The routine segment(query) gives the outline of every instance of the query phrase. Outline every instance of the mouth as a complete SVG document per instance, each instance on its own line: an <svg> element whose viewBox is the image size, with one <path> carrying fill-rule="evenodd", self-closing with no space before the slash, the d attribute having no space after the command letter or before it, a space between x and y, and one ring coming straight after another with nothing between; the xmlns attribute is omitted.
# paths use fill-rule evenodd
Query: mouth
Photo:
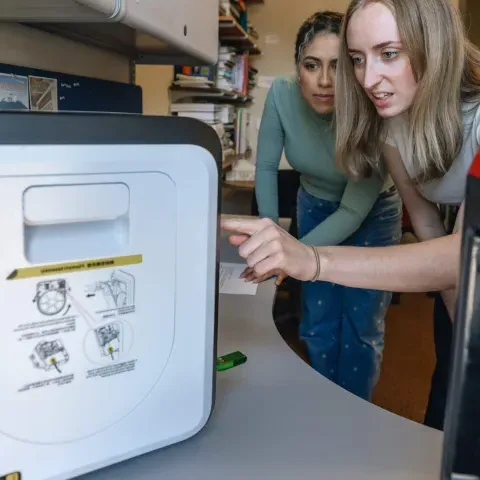
<svg viewBox="0 0 480 480"><path fill-rule="evenodd" d="M319 102L325 103L333 101L334 97L334 95L332 94L313 94L314 99Z"/></svg>
<svg viewBox="0 0 480 480"><path fill-rule="evenodd" d="M393 96L393 93L387 92L377 92L375 93L371 93L370 96L373 102L379 107L384 107L388 106L390 98Z"/></svg>

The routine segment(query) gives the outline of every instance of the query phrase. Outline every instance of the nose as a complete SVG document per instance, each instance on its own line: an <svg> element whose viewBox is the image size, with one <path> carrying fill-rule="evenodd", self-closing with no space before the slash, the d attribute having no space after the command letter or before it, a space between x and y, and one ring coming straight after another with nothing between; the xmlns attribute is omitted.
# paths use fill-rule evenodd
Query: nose
<svg viewBox="0 0 480 480"><path fill-rule="evenodd" d="M363 86L366 90L370 90L380 83L381 79L381 73L378 65L374 62L366 62L364 70Z"/></svg>
<svg viewBox="0 0 480 480"><path fill-rule="evenodd" d="M318 81L318 86L322 87L323 88L327 88L331 87L332 83L332 79L328 68L322 68L320 72L319 73L317 81Z"/></svg>

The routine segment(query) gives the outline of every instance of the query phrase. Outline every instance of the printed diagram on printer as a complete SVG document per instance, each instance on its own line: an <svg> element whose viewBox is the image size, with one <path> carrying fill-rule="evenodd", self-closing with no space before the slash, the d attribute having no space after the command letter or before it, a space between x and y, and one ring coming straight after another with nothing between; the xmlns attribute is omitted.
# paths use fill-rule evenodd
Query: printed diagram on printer
<svg viewBox="0 0 480 480"><path fill-rule="evenodd" d="M43 369L45 371L49 371L56 369L58 373L62 373L60 367L61 365L67 363L69 360L69 356L60 339L57 339L52 341L44 341L37 343L30 357L31 360L35 368Z"/></svg>
<svg viewBox="0 0 480 480"><path fill-rule="evenodd" d="M73 315L72 306L77 310L80 315L90 323L94 324L95 320L91 314L84 308L79 303L72 293L72 289L64 279L55 279L38 282L36 285L36 293L32 301L36 304L38 310L41 314L49 317L53 317L59 315L66 318L67 314Z"/></svg>
<svg viewBox="0 0 480 480"><path fill-rule="evenodd" d="M23 395L45 388L66 387L74 382L83 381L96 382L132 371L135 367L137 351L135 345L136 287L140 278L131 274L128 263L123 259L118 260L119 266L109 267L118 259L94 262L84 261L36 266L14 269L8 279L6 297L12 296L15 300L16 314L12 319L12 324L7 326L18 347L14 352L5 352L10 360L22 366L15 390ZM138 261L136 256L132 261Z"/></svg>
<svg viewBox="0 0 480 480"><path fill-rule="evenodd" d="M97 318L77 300L73 294L71 286L63 278L56 278L42 281L36 283L36 291L33 301L39 313L53 319L48 321L53 323L55 315L58 320L54 325L59 325L58 321L65 322L65 326L60 327L64 332L77 329L76 320L77 313L85 321L91 333L87 342L95 340L97 354L93 354L93 349L89 347L90 358L103 358L110 361L119 359L123 351L123 332L121 321L110 322L102 325L101 317ZM98 282L94 285L103 295L102 300L113 306L117 304L121 307L133 302L134 296L134 277L122 271L113 271L109 282ZM29 358L35 367L46 372L56 371L61 374L60 367L69 361L69 355L60 339L38 342ZM117 316L111 314L103 317Z"/></svg>
<svg viewBox="0 0 480 480"><path fill-rule="evenodd" d="M82 287L74 288L64 278L56 278L36 282L36 291L33 301L39 313L49 318L47 321L53 335L60 333L65 334L78 331L79 327L78 321L82 319L88 329L84 342L84 352L91 362L103 364L119 360L128 352L133 339L131 326L116 316L133 311L135 296L135 279L132 275L122 270L114 270L107 280L97 281L93 284L83 284L89 292L86 299L93 301L87 303L78 301L81 297L75 292L82 291ZM69 362L69 356L60 339L38 343L30 357L35 367L41 369L46 372L61 371L61 365Z"/></svg>
<svg viewBox="0 0 480 480"><path fill-rule="evenodd" d="M67 300L67 285L65 279L53 279L55 280L50 280L38 282L36 288L36 293L32 301L36 304L38 310L42 315L49 316L53 316L61 313L66 316L71 307Z"/></svg>
<svg viewBox="0 0 480 480"><path fill-rule="evenodd" d="M122 326L120 322L110 323L96 329L95 334L100 351L100 355L104 357L110 357L113 361L122 353L122 342L123 338L122 333Z"/></svg>
<svg viewBox="0 0 480 480"><path fill-rule="evenodd" d="M117 319L88 330L83 342L84 352L86 356L92 363L103 366L117 362L127 357L132 346L133 342L133 330L131 325L124 319Z"/></svg>
<svg viewBox="0 0 480 480"><path fill-rule="evenodd" d="M88 285L86 289L86 297L94 304L99 312L107 310L120 310L124 313L129 313L134 311L135 299L135 280L134 276L122 270L114 270L111 274L109 278L102 281L98 281L94 284ZM101 300L102 303L94 302L91 300Z"/></svg>

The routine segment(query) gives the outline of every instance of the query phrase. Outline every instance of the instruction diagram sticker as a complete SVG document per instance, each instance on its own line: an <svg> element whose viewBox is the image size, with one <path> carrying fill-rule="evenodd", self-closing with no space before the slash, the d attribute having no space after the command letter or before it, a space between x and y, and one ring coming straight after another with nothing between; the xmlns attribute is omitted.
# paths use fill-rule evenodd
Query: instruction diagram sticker
<svg viewBox="0 0 480 480"><path fill-rule="evenodd" d="M68 362L69 356L61 340L59 338L52 341L43 341L38 343L35 347L33 352L30 356L33 363L34 367L48 371L55 367L58 373L62 373L59 366Z"/></svg>
<svg viewBox="0 0 480 480"><path fill-rule="evenodd" d="M22 480L21 473L19 472L16 472L1 476L0 475L0 480Z"/></svg>
<svg viewBox="0 0 480 480"><path fill-rule="evenodd" d="M118 267L143 263L143 258L141 254L130 255L108 258L104 258L74 262L70 262L31 267L20 268L13 271L8 275L7 280L16 280L29 278L64 274L106 268Z"/></svg>
<svg viewBox="0 0 480 480"><path fill-rule="evenodd" d="M125 313L133 311L135 303L135 277L130 273L121 269L116 269L111 272L110 276L91 284L86 287L86 297L90 300L89 304L100 313L110 310L121 309Z"/></svg>
<svg viewBox="0 0 480 480"><path fill-rule="evenodd" d="M0 326L0 364L10 364L13 369L0 371L2 387L2 404L8 407L0 409L0 436L5 435L18 440L41 444L61 443L87 437L113 425L139 405L158 382L169 360L174 338L175 297L168 293L167 280L163 289L151 281L160 264L174 275L175 262L169 254L160 262L146 262L142 254L35 265L17 266L12 262L8 279L4 275L0 296L5 311ZM42 405L42 415L32 409L32 405ZM12 412L29 421L19 422L13 418ZM0 475L0 480L14 478ZM161 308L163 315L159 319L158 312ZM76 413L88 410L88 415ZM50 421L51 417L56 420L53 426Z"/></svg>

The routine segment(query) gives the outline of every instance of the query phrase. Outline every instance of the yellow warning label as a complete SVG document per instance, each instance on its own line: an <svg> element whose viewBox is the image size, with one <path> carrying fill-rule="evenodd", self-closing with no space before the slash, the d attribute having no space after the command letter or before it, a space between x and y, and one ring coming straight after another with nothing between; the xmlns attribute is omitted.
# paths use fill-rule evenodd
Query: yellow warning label
<svg viewBox="0 0 480 480"><path fill-rule="evenodd" d="M106 268L110 268L129 265L138 264L142 263L144 257L140 254L135 255L129 255L117 257L105 258L88 260L76 262L53 264L32 267L20 268L13 271L8 275L7 280L14 280L45 276L62 274ZM0 480L4 480L1 476Z"/></svg>
<svg viewBox="0 0 480 480"><path fill-rule="evenodd" d="M14 472L16 473L13 473L6 475L0 477L0 480L21 480L21 474L18 472Z"/></svg>

